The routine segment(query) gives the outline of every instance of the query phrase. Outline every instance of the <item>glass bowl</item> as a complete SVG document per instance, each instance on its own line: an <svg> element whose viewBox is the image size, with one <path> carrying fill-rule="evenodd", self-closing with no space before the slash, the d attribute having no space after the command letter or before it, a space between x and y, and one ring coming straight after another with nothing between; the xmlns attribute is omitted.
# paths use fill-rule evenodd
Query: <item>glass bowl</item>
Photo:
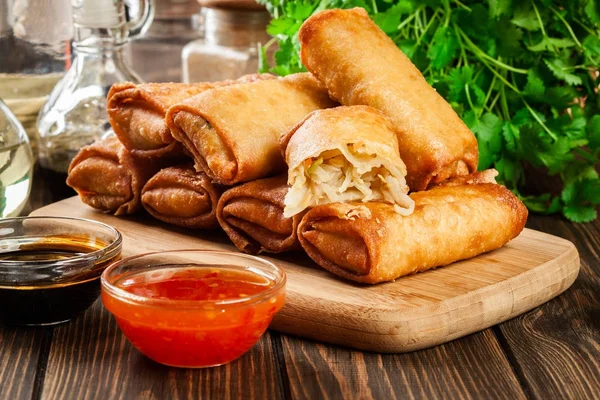
<svg viewBox="0 0 600 400"><path fill-rule="evenodd" d="M233 252L201 250L179 250L145 254L125 259L108 267L102 275L102 302L115 317L123 333L140 352L156 362L174 367L198 368L222 365L242 356L257 342L285 301L285 273L274 264L261 258Z"/></svg>
<svg viewBox="0 0 600 400"><path fill-rule="evenodd" d="M121 256L122 236L115 228L99 222L85 219L64 217L24 217L0 220L0 305L0 323L12 325L49 325L65 322L87 309L98 297L100 293L99 278L105 268Z"/></svg>

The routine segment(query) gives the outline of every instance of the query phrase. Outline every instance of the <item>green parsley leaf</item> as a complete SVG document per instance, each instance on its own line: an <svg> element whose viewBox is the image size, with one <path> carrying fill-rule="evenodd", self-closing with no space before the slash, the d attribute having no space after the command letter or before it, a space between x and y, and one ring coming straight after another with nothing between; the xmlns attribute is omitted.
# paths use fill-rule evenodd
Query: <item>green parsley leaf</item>
<svg viewBox="0 0 600 400"><path fill-rule="evenodd" d="M417 48L417 41L413 39L404 39L396 41L396 44L404 54L414 62L414 58Z"/></svg>
<svg viewBox="0 0 600 400"><path fill-rule="evenodd" d="M545 102L559 110L563 110L570 107L580 95L574 87L568 86L558 86L549 88L546 92L545 98Z"/></svg>
<svg viewBox="0 0 600 400"><path fill-rule="evenodd" d="M526 46L529 50L534 52L549 51L554 52L560 49L574 46L575 42L571 39L567 38L553 38L546 36L544 36L541 41L536 44L531 46Z"/></svg>
<svg viewBox="0 0 600 400"><path fill-rule="evenodd" d="M386 33L389 34L396 32L399 25L401 21L401 16L409 13L413 11L413 6L412 2L406 0L402 0L385 11L386 12L376 14L373 19L376 24Z"/></svg>
<svg viewBox="0 0 600 400"><path fill-rule="evenodd" d="M302 21L310 17L314 9L312 1L308 0L295 0L297 1L287 2L286 5L286 13L288 17L298 21Z"/></svg>
<svg viewBox="0 0 600 400"><path fill-rule="evenodd" d="M575 207L573 206L565 206L563 209L563 213L566 218L573 222L580 223L584 223L594 221L597 217L597 212L594 206Z"/></svg>
<svg viewBox="0 0 600 400"><path fill-rule="evenodd" d="M494 31L496 32L497 40L498 55L504 57L518 57L522 50L521 41L523 34L521 30L515 26L510 24L507 17L502 17L495 25Z"/></svg>
<svg viewBox="0 0 600 400"><path fill-rule="evenodd" d="M282 39L284 39L284 37L291 36L300 28L301 22L295 20L290 18L272 19L267 28L267 32L272 36L283 36Z"/></svg>
<svg viewBox="0 0 600 400"><path fill-rule="evenodd" d="M449 100L457 102L466 103L467 101L465 93L465 88L467 84L473 82L473 75L474 71L472 66L465 66L453 69L450 73L448 78L449 92Z"/></svg>
<svg viewBox="0 0 600 400"><path fill-rule="evenodd" d="M458 40L454 31L448 27L443 26L439 27L432 40L431 46L426 56L431 60L431 64L434 69L442 69L452 61L459 47Z"/></svg>
<svg viewBox="0 0 600 400"><path fill-rule="evenodd" d="M598 6L598 3L594 0L590 0L585 7L585 12L590 20L592 22L596 24L600 24L600 10Z"/></svg>
<svg viewBox="0 0 600 400"><path fill-rule="evenodd" d="M562 115L551 119L546 122L546 126L551 130L565 135L569 138L577 140L586 140L586 128L587 120L580 113L576 116Z"/></svg>
<svg viewBox="0 0 600 400"><path fill-rule="evenodd" d="M546 89L543 81L534 69L528 71L527 78L527 83L525 86L524 95L536 100L542 100Z"/></svg>
<svg viewBox="0 0 600 400"><path fill-rule="evenodd" d="M502 15L508 14L512 6L512 0L488 0L490 15L495 18L496 18Z"/></svg>
<svg viewBox="0 0 600 400"><path fill-rule="evenodd" d="M535 212L547 214L551 214L560 211L560 201L559 197L552 196L548 194L537 196L522 196L521 199L526 206L531 210Z"/></svg>
<svg viewBox="0 0 600 400"><path fill-rule="evenodd" d="M600 56L600 38L595 35L589 35L583 40L582 44L584 47L584 52L587 56L591 57L595 57Z"/></svg>
<svg viewBox="0 0 600 400"><path fill-rule="evenodd" d="M589 164L583 160L577 159L567 165L565 169L561 175L564 182L568 183L577 181L585 179L597 179L599 176L594 166Z"/></svg>
<svg viewBox="0 0 600 400"><path fill-rule="evenodd" d="M513 18L511 21L513 24L529 31L535 31L540 30L541 26L533 8L530 2L526 1L520 1L514 12Z"/></svg>
<svg viewBox="0 0 600 400"><path fill-rule="evenodd" d="M474 112L470 111L465 114L463 118L465 122L478 139L479 151L479 160L478 169L483 170L489 168L495 160L502 147L502 137L501 133L503 125L503 121L495 115L490 113L485 113L482 117L478 119Z"/></svg>
<svg viewBox="0 0 600 400"><path fill-rule="evenodd" d="M522 165L519 162L508 157L503 157L495 162L495 168L498 170L499 174L497 178L498 182L508 185L512 187L516 187L521 184L524 174Z"/></svg>
<svg viewBox="0 0 600 400"><path fill-rule="evenodd" d="M600 150L600 115L594 115L590 120L587 127L588 143L589 147L593 150Z"/></svg>
<svg viewBox="0 0 600 400"><path fill-rule="evenodd" d="M551 60L544 59L544 62L546 65L554 75L557 78L564 81L570 85L582 85L582 79L578 76L571 73L572 69L561 59L556 58Z"/></svg>
<svg viewBox="0 0 600 400"><path fill-rule="evenodd" d="M510 152L514 152L516 149L519 136L519 127L514 125L510 122L506 122L502 129L502 134L504 138L505 148Z"/></svg>

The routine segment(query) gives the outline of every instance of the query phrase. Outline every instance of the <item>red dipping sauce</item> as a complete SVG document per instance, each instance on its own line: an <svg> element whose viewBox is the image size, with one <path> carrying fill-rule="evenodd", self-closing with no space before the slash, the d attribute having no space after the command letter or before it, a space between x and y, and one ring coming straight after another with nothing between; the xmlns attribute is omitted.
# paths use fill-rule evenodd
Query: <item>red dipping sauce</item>
<svg viewBox="0 0 600 400"><path fill-rule="evenodd" d="M264 333L276 312L280 310L285 301L285 278L282 272L274 265L258 258L252 257L277 269L281 274L274 274L250 267L230 265L167 264L147 266L115 274L114 269L107 269L102 284L102 300L105 306L115 317L123 333L139 351L159 363L180 367L204 367L220 365L234 360L249 350ZM231 252L238 257L251 257ZM117 264L126 264L128 260L124 260Z"/></svg>

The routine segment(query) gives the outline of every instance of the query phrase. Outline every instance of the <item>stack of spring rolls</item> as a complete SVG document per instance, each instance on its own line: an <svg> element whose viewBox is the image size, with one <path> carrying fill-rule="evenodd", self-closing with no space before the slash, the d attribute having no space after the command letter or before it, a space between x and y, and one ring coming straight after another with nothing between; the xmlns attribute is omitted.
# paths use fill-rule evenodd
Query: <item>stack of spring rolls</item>
<svg viewBox="0 0 600 400"><path fill-rule="evenodd" d="M197 229L222 228L237 247L246 253L279 252L302 249L320 266L338 276L355 282L378 283L448 264L502 247L521 232L527 219L527 209L510 191L495 182L495 170L477 172L478 150L476 138L447 103L425 80L420 72L361 8L323 11L312 16L300 28L301 60L309 71L280 78L268 74L245 76L236 81L189 84L116 84L111 90L106 104L115 136L83 148L71 164L68 181L86 204L103 211L125 216L144 209L153 217L173 225Z"/></svg>

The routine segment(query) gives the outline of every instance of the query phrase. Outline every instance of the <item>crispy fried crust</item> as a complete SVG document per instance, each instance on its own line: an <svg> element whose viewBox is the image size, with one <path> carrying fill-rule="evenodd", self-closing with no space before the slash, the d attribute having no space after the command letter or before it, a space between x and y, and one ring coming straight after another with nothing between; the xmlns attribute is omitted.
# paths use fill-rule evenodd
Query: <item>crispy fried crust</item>
<svg viewBox="0 0 600 400"><path fill-rule="evenodd" d="M283 218L284 199L288 189L285 174L275 177L249 182L228 190L222 195L217 208L217 215L220 225L237 247L246 253L257 254L263 252L278 253L300 248L297 238L297 228L302 215L297 215L291 218Z"/></svg>
<svg viewBox="0 0 600 400"><path fill-rule="evenodd" d="M165 115L169 107L188 98L213 88L243 82L249 82L261 79L261 75L248 75L236 80L228 80L219 82L185 83L150 83L136 84L129 82L118 83L112 86L107 97L107 110L110 122L115 133L127 149L137 156L152 157L167 155L181 154L182 149L172 137L170 131L164 121Z"/></svg>
<svg viewBox="0 0 600 400"><path fill-rule="evenodd" d="M188 228L204 229L217 227L216 206L222 190L219 186L214 186L204 172L196 172L191 164L186 164L163 169L156 174L147 182L142 191L141 201L144 208L154 217L167 223Z"/></svg>
<svg viewBox="0 0 600 400"><path fill-rule="evenodd" d="M498 171L494 169L490 169L482 171L478 171L468 175L463 175L454 177L431 186L433 187L446 186L459 186L472 184L489 183L497 183L495 177L498 176Z"/></svg>
<svg viewBox="0 0 600 400"><path fill-rule="evenodd" d="M71 163L68 171L67 184L77 191L82 201L94 208L117 215L133 214L140 209L140 196L142 188L149 178L161 168L174 161L170 158L144 158L136 157L126 150L116 137L112 136L82 148Z"/></svg>
<svg viewBox="0 0 600 400"><path fill-rule="evenodd" d="M415 213L406 217L396 214L390 205L378 202L366 203L336 203L318 206L306 213L298 228L299 239L302 246L311 258L324 268L343 278L364 283L377 283L392 280L402 276L445 265L499 248L518 235L524 227L528 213L526 207L506 187L495 184L484 183L470 185L439 187L410 195L416 203Z"/></svg>
<svg viewBox="0 0 600 400"><path fill-rule="evenodd" d="M305 73L292 75L280 79L260 80L256 82L216 88L188 99L170 108L167 114L166 120L173 137L182 143L195 160L195 168L206 172L209 177L220 184L229 185L253 180L285 171L285 163L279 151L278 144L280 135L287 131L309 113L317 109L331 107L335 105L329 98L325 89L312 75Z"/></svg>
<svg viewBox="0 0 600 400"><path fill-rule="evenodd" d="M302 63L328 88L331 96L345 105L368 105L380 110L390 118L398 136L400 154L408 169L407 182L412 191L425 190L430 183L436 183L458 175L465 175L475 171L478 163L478 149L475 137L448 104L425 80L421 73L411 62L368 16L364 9L355 8L348 10L328 10L317 13L304 22L299 33Z"/></svg>

